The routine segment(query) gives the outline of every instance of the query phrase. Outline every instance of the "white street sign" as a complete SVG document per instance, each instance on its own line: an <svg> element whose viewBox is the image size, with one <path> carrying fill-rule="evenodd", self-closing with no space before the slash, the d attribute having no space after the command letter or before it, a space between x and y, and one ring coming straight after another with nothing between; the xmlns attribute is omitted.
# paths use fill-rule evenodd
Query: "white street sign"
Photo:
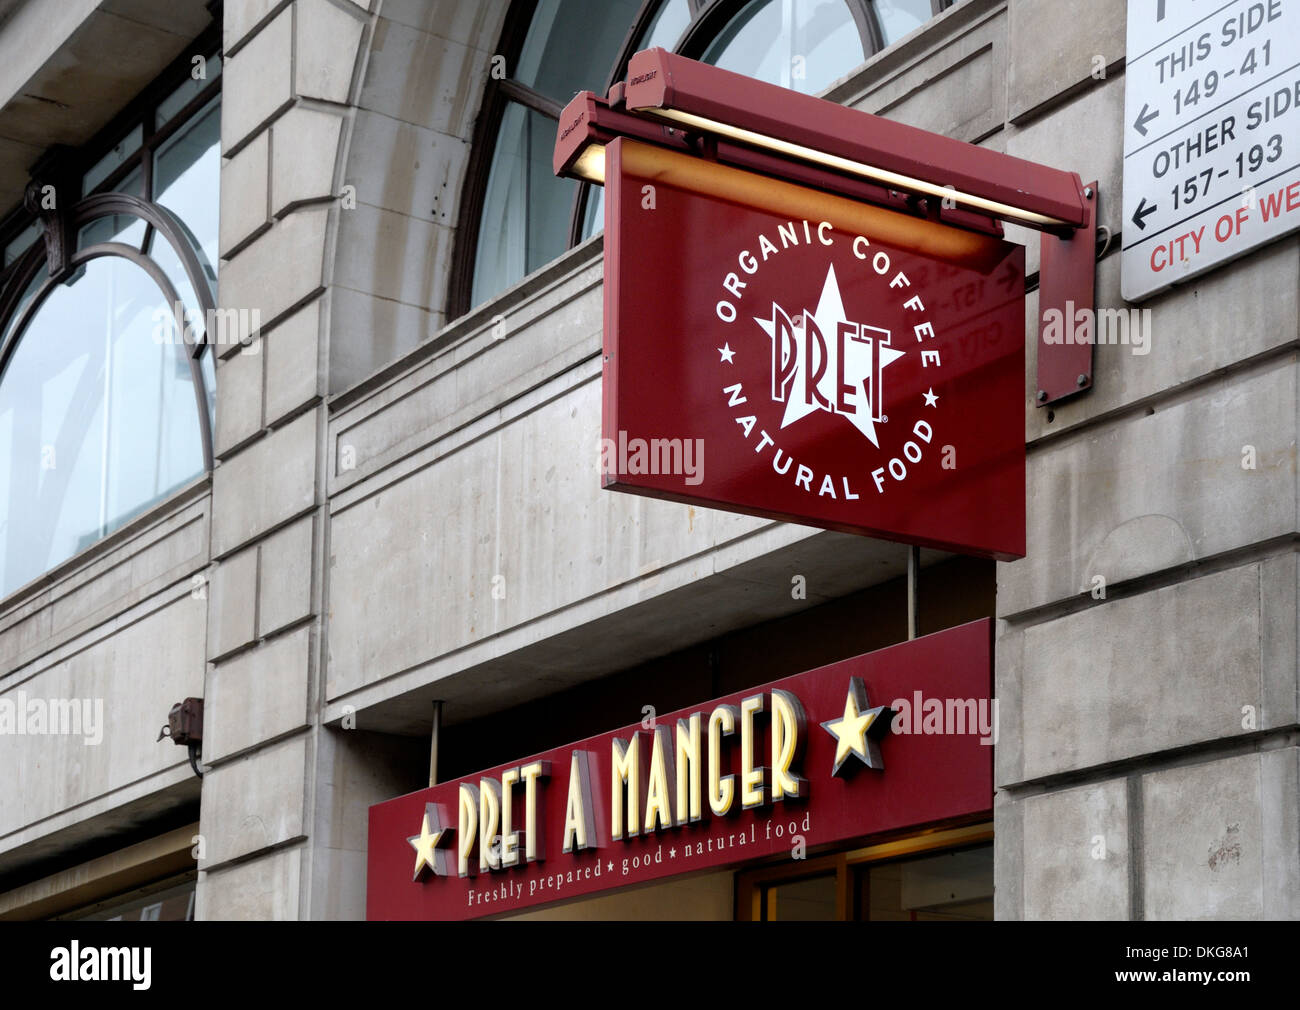
<svg viewBox="0 0 1300 1010"><path fill-rule="evenodd" d="M1300 227L1300 0L1128 0L1123 191L1122 295L1135 303Z"/></svg>

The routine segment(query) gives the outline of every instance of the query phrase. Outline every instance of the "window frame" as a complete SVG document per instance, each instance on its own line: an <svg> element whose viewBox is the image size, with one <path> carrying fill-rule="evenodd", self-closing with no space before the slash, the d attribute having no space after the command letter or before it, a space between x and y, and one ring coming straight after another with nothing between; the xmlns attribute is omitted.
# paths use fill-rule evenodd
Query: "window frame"
<svg viewBox="0 0 1300 1010"><path fill-rule="evenodd" d="M488 77L480 111L472 133L470 155L460 201L446 307L446 319L456 320L476 309L472 294L484 199L496 149L495 139L508 106L512 101L558 122L564 104L515 81L512 76L536 13L539 0L511 0L496 53L504 58L507 71L505 78ZM691 19L672 50L697 60L722 29L753 0L687 0ZM637 41L660 8L671 0L642 0L603 86L605 92L624 77ZM867 60L886 48L875 0L844 0L857 27ZM565 252L579 244L593 184L578 183L571 205ZM929 0L932 19L961 0Z"/></svg>
<svg viewBox="0 0 1300 1010"><path fill-rule="evenodd" d="M0 346L0 382L30 323L41 310L48 296L82 266L95 259L113 256L125 259L144 270L159 288L170 306L180 304L180 296L171 280L153 258L134 245L118 242L99 242L69 251L64 269L55 274L48 273L44 244L39 241L14 264L21 267L10 279L12 286L6 293L5 309L12 294L16 315L6 311L2 319L6 330L12 318L15 323ZM144 221L146 236L141 245L148 245L150 233L155 232L176 251L189 278L205 318L210 318L216 306L210 288L204 283L201 265L187 238L176 226L161 206L132 195L113 192L96 192L77 203L68 213L69 230L75 235L85 225L117 214L134 216ZM203 340L191 345L187 358L196 401L205 470L211 471L214 463L212 426L208 410L206 383L199 360L207 347L205 331ZM48 274L27 305L19 309L17 302L30 283L43 269ZM178 320L178 332L185 332Z"/></svg>
<svg viewBox="0 0 1300 1010"><path fill-rule="evenodd" d="M157 107L190 77L193 56L224 58L221 42L221 24L215 21L197 37L151 83L85 144L75 149L55 144L31 168L31 178L71 187L76 183L74 204L111 189L138 167L142 168L144 193L153 194L153 154L222 91L223 74L214 77L162 127L156 125ZM141 145L84 196L80 192L80 179L139 124L143 124ZM20 203L0 221L0 249L4 248L26 228L42 219ZM0 328L7 326L11 307L4 297L10 294L13 276L26 256L43 245L39 236L33 246L11 264L0 269ZM141 247L148 245L147 233Z"/></svg>
<svg viewBox="0 0 1300 1010"><path fill-rule="evenodd" d="M195 249L184 221L154 199L154 157L174 137L191 126L222 93L224 73L213 75L163 124L158 124L158 106L190 80L194 56L223 60L219 19L193 40L175 60L85 144L75 149L55 144L32 166L26 198L0 222L0 250L34 224L38 227L35 240L7 266L0 266L0 383L26 332L53 292L90 261L111 256L124 259L146 272L170 306L182 302L175 285L153 254L158 241L166 242L177 256L206 322L216 309L215 283L220 261L204 265L205 256ZM195 398L205 480L209 479L215 463L209 384L204 375L202 355L213 353L205 325L201 338L188 344L186 357ZM141 220L145 227L139 242L99 241L77 248L78 233L87 225L119 214ZM82 196L83 177L139 126L142 142L90 190ZM141 196L112 189L138 169L141 173ZM38 575L37 580L61 569L106 539L102 537ZM54 185L57 204L52 211L39 210L40 186ZM21 585L2 595L5 602L24 591ZM44 275L29 300L22 300L29 287ZM174 495L153 504L144 513L173 501ZM186 333L179 318L178 333Z"/></svg>

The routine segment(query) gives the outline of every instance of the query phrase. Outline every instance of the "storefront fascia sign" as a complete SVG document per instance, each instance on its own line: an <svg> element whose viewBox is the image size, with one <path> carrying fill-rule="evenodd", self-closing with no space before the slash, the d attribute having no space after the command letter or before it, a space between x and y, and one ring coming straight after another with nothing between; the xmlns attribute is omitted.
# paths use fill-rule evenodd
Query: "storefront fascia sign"
<svg viewBox="0 0 1300 1010"><path fill-rule="evenodd" d="M616 137L628 137L939 222L954 228L999 231L1003 220L1041 232L1037 406L1044 407L1092 387L1092 344L1061 340L1059 320L1094 307L1098 183L1084 184L1077 174L1006 155L703 64L657 48L633 55L625 81L615 85L604 99L585 91L569 102L560 119L553 162L556 174L604 184L606 145Z"/></svg>
<svg viewBox="0 0 1300 1010"><path fill-rule="evenodd" d="M503 914L674 876L780 858L800 860L824 848L897 832L970 823L989 817L992 805L992 752L998 729L992 689L992 620L984 619L670 713L644 713L641 722L370 807L366 912L369 919L456 920Z"/></svg>

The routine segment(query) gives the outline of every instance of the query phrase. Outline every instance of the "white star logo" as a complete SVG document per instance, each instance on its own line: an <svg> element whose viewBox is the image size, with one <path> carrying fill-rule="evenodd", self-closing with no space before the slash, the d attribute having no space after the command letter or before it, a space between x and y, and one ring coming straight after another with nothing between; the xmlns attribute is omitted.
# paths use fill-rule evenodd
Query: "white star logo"
<svg viewBox="0 0 1300 1010"><path fill-rule="evenodd" d="M932 387L923 395L925 400L925 406L929 407L933 407L937 406L938 396L933 393Z"/></svg>
<svg viewBox="0 0 1300 1010"><path fill-rule="evenodd" d="M778 348L774 349L774 371L781 371L784 382L774 375L774 399L785 401L782 429L820 409L839 414L860 430L874 446L879 447L875 423L883 418L879 377L885 368L905 354L889 346L889 331L858 324L846 316L833 264L828 272L816 311L805 310L792 319L773 302L771 319L754 319ZM853 327L848 339L840 340L839 329L841 322ZM850 390L842 394L838 387L841 374ZM846 360L841 364L838 359L842 345Z"/></svg>
<svg viewBox="0 0 1300 1010"><path fill-rule="evenodd" d="M725 343L723 347L717 349L721 356L721 362L730 363L734 363L733 360L735 352L729 347L729 343Z"/></svg>

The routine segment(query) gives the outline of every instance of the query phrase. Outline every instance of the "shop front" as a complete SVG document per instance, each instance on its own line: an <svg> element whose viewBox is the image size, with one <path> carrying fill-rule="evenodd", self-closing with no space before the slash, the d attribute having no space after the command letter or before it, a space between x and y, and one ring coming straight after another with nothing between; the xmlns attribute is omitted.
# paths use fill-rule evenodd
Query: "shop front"
<svg viewBox="0 0 1300 1010"><path fill-rule="evenodd" d="M553 170L606 187L600 474L603 489L909 544L907 640L828 663L660 715L648 705L636 724L515 760L370 807L366 912L371 919L461 919L529 913L604 918L870 919L989 918L992 914L993 748L997 738L991 600L971 618L918 638L920 548L1009 561L1025 555L1023 388L1024 249L1003 239L1003 218L1043 230L1044 301L1071 291L1090 299L1092 258L1076 269L1071 250L1090 242L1094 191L1074 175L961 144L657 50L638 53L606 98L580 93L559 116ZM481 723L494 759L511 752L489 717ZM1059 357L1040 347L1040 375L1060 368ZM555 718L556 703L541 702L532 720Z"/></svg>
<svg viewBox="0 0 1300 1010"><path fill-rule="evenodd" d="M808 919L991 919L992 747L998 732L992 693L992 622L984 619L663 715L648 713L641 722L372 806L369 827L367 908L369 919L462 919L502 917L555 905L568 918L629 915L637 904L669 901L675 918Z"/></svg>

